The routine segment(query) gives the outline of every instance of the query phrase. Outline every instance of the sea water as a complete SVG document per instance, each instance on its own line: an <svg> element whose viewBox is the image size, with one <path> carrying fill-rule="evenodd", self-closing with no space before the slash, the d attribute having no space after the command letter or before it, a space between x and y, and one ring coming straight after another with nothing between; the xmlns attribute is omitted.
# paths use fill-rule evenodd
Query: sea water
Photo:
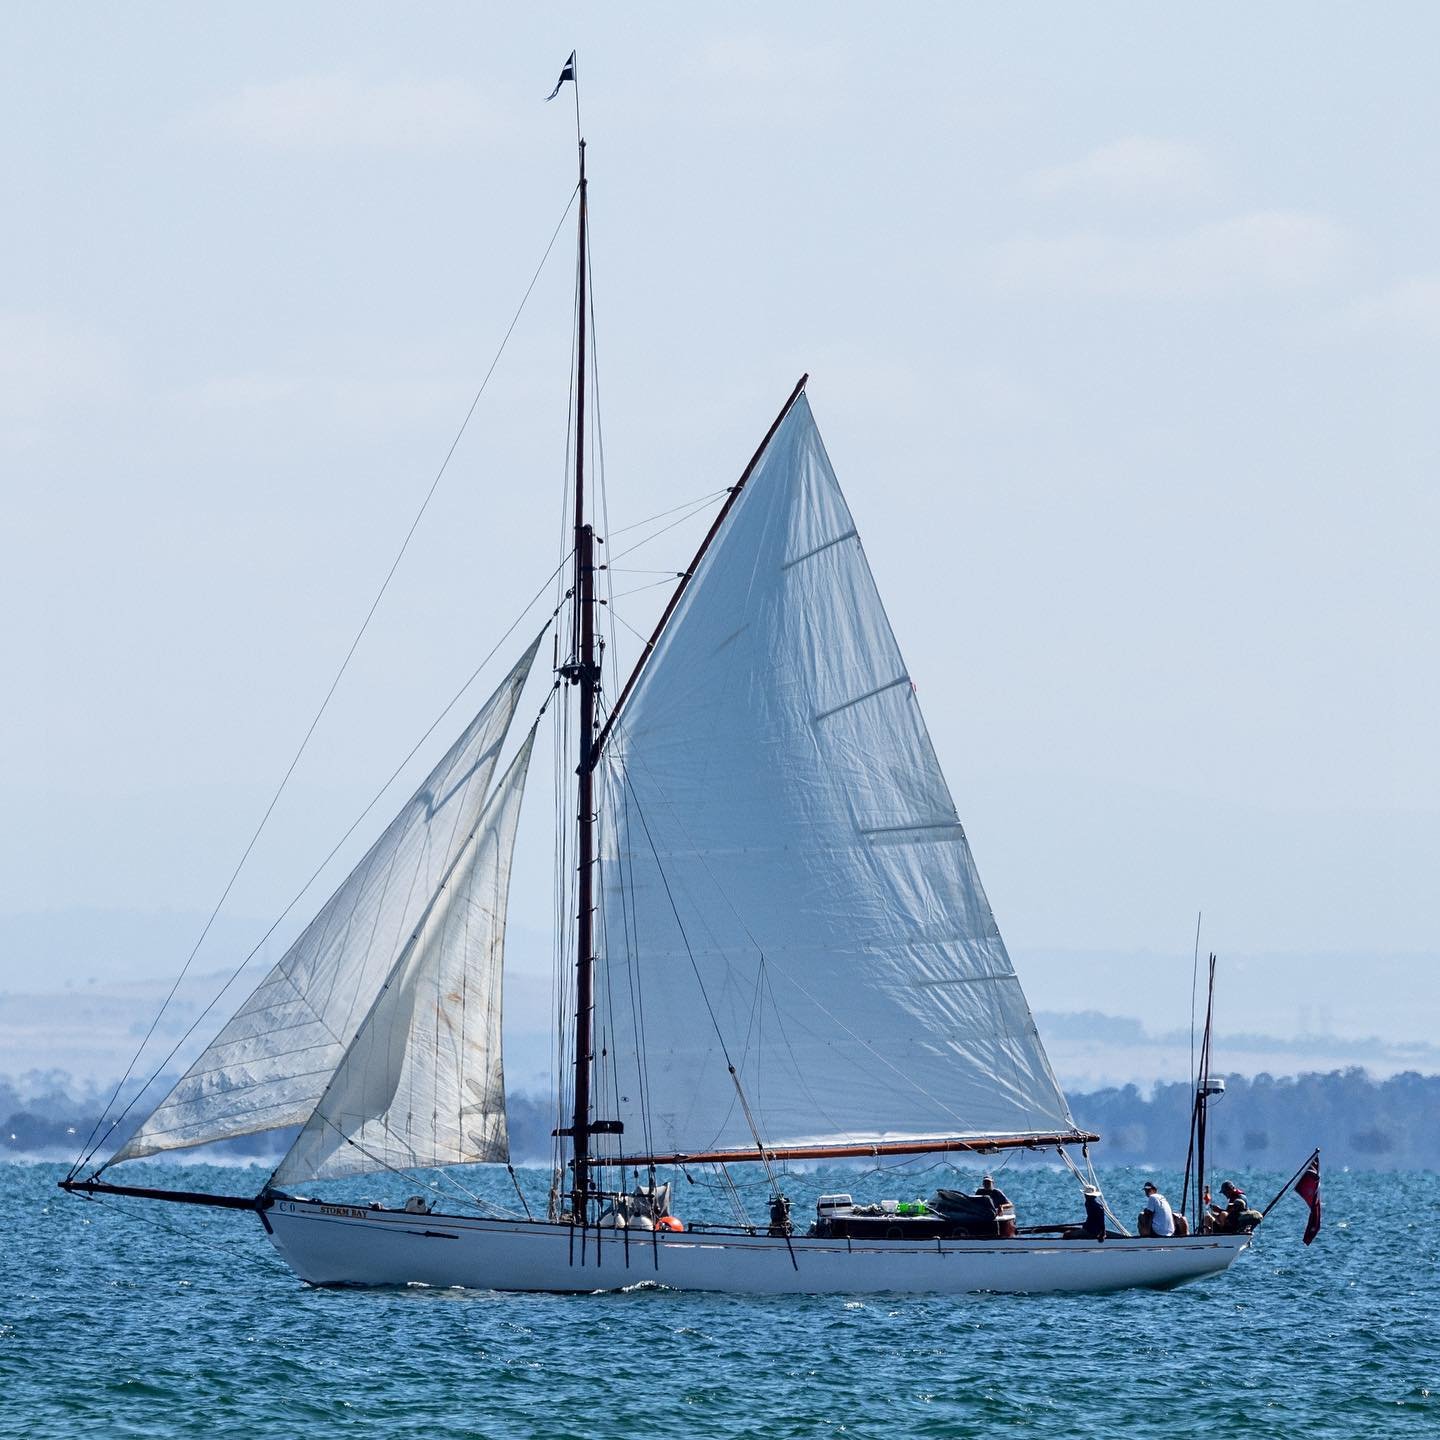
<svg viewBox="0 0 1440 1440"><path fill-rule="evenodd" d="M1229 1273L1172 1292L1050 1297L747 1297L655 1291L568 1297L417 1288L349 1292L306 1288L280 1261L251 1214L138 1201L92 1202L56 1191L58 1166L0 1164L0 1436L48 1437L487 1437L956 1437L1004 1434L1098 1437L1440 1436L1440 1175L1326 1173L1324 1230L1309 1249L1301 1245L1305 1206L1287 1195ZM850 1190L858 1198L922 1198L938 1184L972 1186L979 1172L916 1166L879 1175L837 1169L783 1177L802 1224L820 1192ZM1080 1217L1080 1198L1072 1176L1018 1160L996 1175L1027 1223ZM251 1195L265 1180L264 1169L131 1165L116 1180ZM725 1194L680 1179L672 1208L684 1218L729 1217ZM1144 1173L1102 1169L1106 1198L1132 1229ZM480 1199L519 1207L504 1170L466 1173L464 1182ZM1251 1200L1264 1203L1286 1175L1239 1172ZM404 1196L392 1180L351 1182L386 1203ZM548 1175L522 1171L528 1202L542 1208ZM764 1217L766 1191L744 1176L751 1215ZM1178 1177L1158 1171L1162 1187L1178 1200Z"/></svg>

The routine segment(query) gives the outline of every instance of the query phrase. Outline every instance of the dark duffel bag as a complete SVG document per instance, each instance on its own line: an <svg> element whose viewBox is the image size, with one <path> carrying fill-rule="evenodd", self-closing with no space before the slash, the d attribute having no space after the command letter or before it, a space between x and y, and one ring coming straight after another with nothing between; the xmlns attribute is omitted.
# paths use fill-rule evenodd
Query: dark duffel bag
<svg viewBox="0 0 1440 1440"><path fill-rule="evenodd" d="M947 1189L939 1189L927 1203L930 1210L955 1223L969 1227L994 1229L997 1211L989 1198Z"/></svg>

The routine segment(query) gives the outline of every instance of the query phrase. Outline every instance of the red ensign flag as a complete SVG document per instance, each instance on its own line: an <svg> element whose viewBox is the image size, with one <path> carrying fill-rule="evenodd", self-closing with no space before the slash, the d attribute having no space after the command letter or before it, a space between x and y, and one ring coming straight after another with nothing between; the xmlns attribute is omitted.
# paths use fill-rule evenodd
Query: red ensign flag
<svg viewBox="0 0 1440 1440"><path fill-rule="evenodd" d="M1320 1190L1321 1179L1320 1170L1320 1155L1317 1149L1302 1175L1295 1184L1295 1191L1308 1205L1310 1213L1303 1236L1303 1243L1308 1246L1315 1238L1321 1227L1322 1210Z"/></svg>

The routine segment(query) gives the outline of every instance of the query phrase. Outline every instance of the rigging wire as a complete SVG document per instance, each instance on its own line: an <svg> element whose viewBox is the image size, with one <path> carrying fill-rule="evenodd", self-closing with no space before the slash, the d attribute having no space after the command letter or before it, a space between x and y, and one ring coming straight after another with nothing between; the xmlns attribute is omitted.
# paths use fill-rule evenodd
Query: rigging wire
<svg viewBox="0 0 1440 1440"><path fill-rule="evenodd" d="M635 801L636 809L688 957L738 1097L745 1120L773 1189L778 1193L773 1174L771 1160L767 1154L737 1070L734 1064L696 961L667 876L662 865L645 816L629 778L628 771L622 762L620 767L623 780Z"/></svg>
<svg viewBox="0 0 1440 1440"><path fill-rule="evenodd" d="M596 492L599 503L598 521L604 534L597 538L602 545L609 533L608 482L604 438L593 265L594 227L587 214L587 249L582 261L586 265L590 346L588 356L592 398L591 417ZM597 879L595 894L601 937L600 953L592 957L602 973L605 1012L599 1050L599 1072L593 1092L597 1095L612 1091L615 1116L620 1112L620 1064L616 1046L618 1035L610 950L609 916L604 901L604 889ZM608 654L613 682L618 692L620 681L618 666L619 649L615 621L613 578L607 564L598 572L607 596L601 602L607 608L610 636ZM601 638L601 689L604 685L605 641ZM594 796L597 812L602 805L602 796ZM623 1157L623 1140L618 1144Z"/></svg>
<svg viewBox="0 0 1440 1440"><path fill-rule="evenodd" d="M1190 1069L1191 1091L1193 1097L1197 1082L1195 1055L1195 1033L1198 975L1198 957L1203 911L1197 911L1197 919L1192 967L1192 986L1190 1016Z"/></svg>
<svg viewBox="0 0 1440 1440"><path fill-rule="evenodd" d="M569 860L577 826L576 817L568 814L568 757L572 743L572 706L559 704L552 724L553 880L552 1014L556 1025L551 1037L551 1093L555 1098L556 1112L552 1145L552 1182L549 1205L549 1219L558 1219L558 1198L563 1177L562 1140L557 1133L564 1127L570 1053L568 1044L570 987L566 983L566 966L575 920L575 876L571 874ZM561 574L573 553L572 443L576 422L576 393L574 385L578 339L578 263L572 301L571 347L566 372L566 424L561 470L558 549L563 557L556 579L556 615L573 598L574 587L567 589ZM566 660L573 660L579 645L573 606L569 607ZM557 625L554 662L557 672L562 664L560 649L561 626Z"/></svg>
<svg viewBox="0 0 1440 1440"><path fill-rule="evenodd" d="M615 614L614 617L624 628L643 642L648 643L648 639L622 616Z"/></svg>
<svg viewBox="0 0 1440 1440"><path fill-rule="evenodd" d="M547 577L523 610L519 613L442 710L388 777L252 948L242 959L216 994L199 1013L141 1087L119 1112L102 1134L98 1133L110 1106L116 1102L114 1095L100 1114L81 1154L69 1172L71 1178L90 1161L203 1022L294 908L300 902L344 845L369 815L438 727L466 694L490 661L524 620L551 584L552 575ZM546 622L547 629L555 618L553 614ZM557 567L563 569L568 557Z"/></svg>
<svg viewBox="0 0 1440 1440"><path fill-rule="evenodd" d="M731 1175L729 1166L721 1164L714 1167L722 1182L722 1192L730 1202L733 1213L740 1227L754 1233L754 1225L750 1220L742 1197ZM769 1178L773 1189L773 1177Z"/></svg>
<svg viewBox="0 0 1440 1440"><path fill-rule="evenodd" d="M609 602L613 619L613 601L627 597L659 586L672 585L675 579L683 578L684 572L664 572L664 578L635 586L623 591L610 593Z"/></svg>
<svg viewBox="0 0 1440 1440"><path fill-rule="evenodd" d="M122 1092L237 881L321 721L395 575L486 390L558 238L579 190L578 183L567 203L483 379L409 527L394 558L297 749L180 970L109 1100L103 1106L81 1151L86 1152L71 1171L72 1176L95 1153L90 1147L111 1107Z"/></svg>
<svg viewBox="0 0 1440 1440"><path fill-rule="evenodd" d="M948 1160L935 1161L925 1165L916 1165L915 1160L924 1157L905 1157L895 1163L887 1164L880 1163L856 1172L858 1177L866 1179L903 1173L908 1176L917 1178L941 1170L949 1171L954 1176L963 1178L965 1173L959 1166ZM1009 1162L1008 1154L1001 1164L984 1166L984 1173L999 1174Z"/></svg>
<svg viewBox="0 0 1440 1440"><path fill-rule="evenodd" d="M941 1100L930 1092L904 1070L892 1062L863 1037L847 1025L826 1006L783 966L772 962L781 977L794 987L824 1015L885 1066L899 1076L904 1083L948 1114L959 1124L963 1123L960 1116ZM701 863L720 897L734 916L750 942L762 959L767 959L763 948L725 888L721 884L705 857L703 850L692 838L671 802L666 798L647 771L647 778L660 794L673 820L696 857ZM617 723L618 731L623 735L626 725L623 712ZM625 778L627 786L631 785L627 770Z"/></svg>
<svg viewBox="0 0 1440 1440"><path fill-rule="evenodd" d="M646 518L616 528L608 534L612 537L653 523L658 520L677 513L682 510L688 510L697 505L707 503L729 493L730 487L724 487L656 513Z"/></svg>
<svg viewBox="0 0 1440 1440"><path fill-rule="evenodd" d="M645 1153L654 1153L647 1046L645 1030L643 990L639 972L640 950L638 938L638 917L634 909L633 858L618 846L614 858L615 884L610 888L618 894L624 961L630 1004L631 1034L634 1050L638 1107ZM598 886L607 998L611 1008L609 1031L612 1042L618 1039L615 1017L611 971L614 965L611 943L611 908L607 888ZM619 1092L621 1062L618 1050L610 1058L617 1112L624 1101ZM612 792L611 804L617 803L628 817L628 798L622 787L617 802Z"/></svg>
<svg viewBox="0 0 1440 1440"><path fill-rule="evenodd" d="M634 1020L642 1123L646 1153L653 1154L654 1148L651 1117L651 1089L648 1070L648 1046L644 1009L644 990L640 969L639 921L635 903L632 857L621 853L618 864L622 920L626 936L627 974L631 996L631 1011ZM620 797L628 828L629 797L623 786ZM629 860L629 884L626 883L626 864Z"/></svg>
<svg viewBox="0 0 1440 1440"><path fill-rule="evenodd" d="M507 1160L506 1169L514 1187L517 1195L521 1202L527 1220L533 1220L533 1215L512 1163Z"/></svg>
<svg viewBox="0 0 1440 1440"><path fill-rule="evenodd" d="M587 270L588 286L590 347L589 352L592 403L591 417L596 484L600 510L599 519L605 535L599 538L602 545L609 535L608 489L601 402L593 265L593 224L588 224L588 248L584 258ZM610 658L613 679L618 693L620 682L618 670L618 653L613 617L614 588L608 562L603 569L604 581L607 591L607 606L611 613L611 631Z"/></svg>
<svg viewBox="0 0 1440 1440"><path fill-rule="evenodd" d="M169 1225L152 1215L132 1210L108 1197L88 1193L86 1200L114 1212L131 1222L147 1225L171 1237L223 1255L232 1263L236 1257L233 1248L215 1243L192 1233Z"/></svg>
<svg viewBox="0 0 1440 1440"><path fill-rule="evenodd" d="M771 1184L771 1177L761 1176L754 1179L735 1179L732 1174L729 1183L729 1188L737 1190L769 1188ZM695 1177L683 1166L679 1166L689 1185L713 1194L722 1193L726 1187ZM797 1180L806 1178L804 1172L787 1169L783 1165L774 1172L774 1178L781 1180ZM722 1167L715 1165L708 1167L717 1171Z"/></svg>
<svg viewBox="0 0 1440 1440"><path fill-rule="evenodd" d="M393 960L388 974L353 1036L338 1068L331 1073L331 1078L311 1111L300 1139L303 1140L310 1121L318 1120L333 1129L343 1142L381 1167L404 1173L396 1167L390 1165L380 1156L374 1154L332 1120L325 1112L331 1094L340 1080L345 1061L359 1052L362 1039L365 1045L364 1065L373 1059L377 1046L377 1038L384 1051L388 1051L393 1042L391 1036L377 1037L370 1026L396 979L406 970L436 905L463 864L468 868L461 876L460 884L452 894L458 893L460 888L473 883L473 870L468 867L466 857L468 852L472 860L475 852L472 848L482 827L486 822L497 791L492 791L489 798L474 819L474 823L457 850L453 843L459 827L458 812L451 836L442 853L448 856L452 855L437 888L430 894L426 906L408 940ZM399 1147L408 1152L411 1160L410 1168L415 1170L440 1168L420 1159L409 1137L391 1130L387 1119L382 1116L380 1122L383 1130ZM560 684L556 680L548 693L520 751L528 756L535 732L543 715ZM267 1188L274 1183L301 1141L297 1140L296 1144L281 1160L267 1182ZM418 868L411 880L412 891L418 879ZM471 1193L456 1181L455 1186L467 1195ZM433 1125L438 1113L438 1104L431 1116ZM464 1097L462 1088L461 1106L463 1123ZM435 1143L435 1134L432 1129L432 1149ZM503 1094L500 1107L503 1115ZM502 784L508 783L508 773ZM468 899L462 903L468 909ZM350 1029L348 1023L341 1029Z"/></svg>
<svg viewBox="0 0 1440 1440"><path fill-rule="evenodd" d="M760 971L760 980L770 997L770 1003L780 1035L790 1059L791 1068L798 1085L815 1111L823 1117L838 1134L844 1130L829 1114L809 1085L784 1023L783 1012L776 997L770 977L767 957L761 951L759 955Z"/></svg>
<svg viewBox="0 0 1440 1440"><path fill-rule="evenodd" d="M702 512L714 499L729 493L729 486L713 491L621 527L610 528L608 513L608 492L604 484L603 437L596 441L600 462L600 494L607 537L641 529L673 515L679 517L615 555L606 566L607 603L612 640L612 664L618 656L615 627L617 623L647 647L650 640L618 613L615 600L686 577L684 570L625 567L612 563ZM647 1049L644 1031L643 988L639 975L638 916L634 912L633 858L620 854L617 863L632 1018L635 1043L641 1120L647 1151L653 1152ZM662 576L659 580L616 593L613 578L615 573ZM621 784L619 799L628 818L630 803L627 784ZM740 1103L747 1105L736 1072L731 1066ZM631 868L631 882L627 886L625 870L627 858ZM597 425L599 412L597 375L595 381ZM753 1135L759 1136L746 1107ZM618 688L620 679L617 668L614 677ZM615 1081L617 1101L619 1092L617 1074ZM591 307L593 331L593 281ZM766 1183L774 1184L768 1174ZM616 1066L612 1056L612 1074Z"/></svg>
<svg viewBox="0 0 1440 1440"><path fill-rule="evenodd" d="M698 501L684 514L612 556L611 559L617 560L631 554L649 544L662 535L700 514L713 502L715 495L711 494Z"/></svg>
<svg viewBox="0 0 1440 1440"><path fill-rule="evenodd" d="M439 1180L444 1180L469 1201L480 1213L503 1219L520 1219L519 1212L509 1210L475 1194L460 1182L451 1171L437 1166L416 1165L410 1169L403 1169L391 1164L345 1132L330 1119L316 1110L315 1115L324 1124L333 1129L343 1142L360 1153L377 1171L382 1170L430 1190L442 1200L453 1199L440 1187ZM413 1148L406 1139L385 1126L386 1133L414 1154ZM427 1170L437 1176L437 1181L431 1181L418 1174L419 1170ZM275 1178L273 1172L266 1188Z"/></svg>
<svg viewBox="0 0 1440 1440"><path fill-rule="evenodd" d="M1115 1226L1120 1235L1129 1238L1130 1232L1114 1213L1099 1184L1087 1143L1082 1145L1082 1153L1086 1166L1086 1172L1082 1172L1074 1163L1064 1146L1056 1146L1057 1153L1083 1190L1088 1187L1096 1190L1103 1212Z"/></svg>
<svg viewBox="0 0 1440 1440"><path fill-rule="evenodd" d="M732 1075L736 1073L728 1048L691 946L665 871L662 865L646 819L626 770L622 763L621 770L623 783L632 798L659 875L713 1028L720 1043L723 1055ZM755 1135L757 1145L761 1144L759 1136Z"/></svg>

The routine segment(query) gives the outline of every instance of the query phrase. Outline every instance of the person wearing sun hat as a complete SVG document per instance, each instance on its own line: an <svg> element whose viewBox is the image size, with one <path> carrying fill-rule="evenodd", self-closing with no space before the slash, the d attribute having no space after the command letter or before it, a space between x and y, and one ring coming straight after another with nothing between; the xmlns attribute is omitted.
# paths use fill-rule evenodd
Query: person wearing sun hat
<svg viewBox="0 0 1440 1440"><path fill-rule="evenodd" d="M1084 1192L1085 1218L1081 1231L1084 1238L1103 1242L1106 1235L1106 1214L1100 1190L1094 1185L1085 1185Z"/></svg>

